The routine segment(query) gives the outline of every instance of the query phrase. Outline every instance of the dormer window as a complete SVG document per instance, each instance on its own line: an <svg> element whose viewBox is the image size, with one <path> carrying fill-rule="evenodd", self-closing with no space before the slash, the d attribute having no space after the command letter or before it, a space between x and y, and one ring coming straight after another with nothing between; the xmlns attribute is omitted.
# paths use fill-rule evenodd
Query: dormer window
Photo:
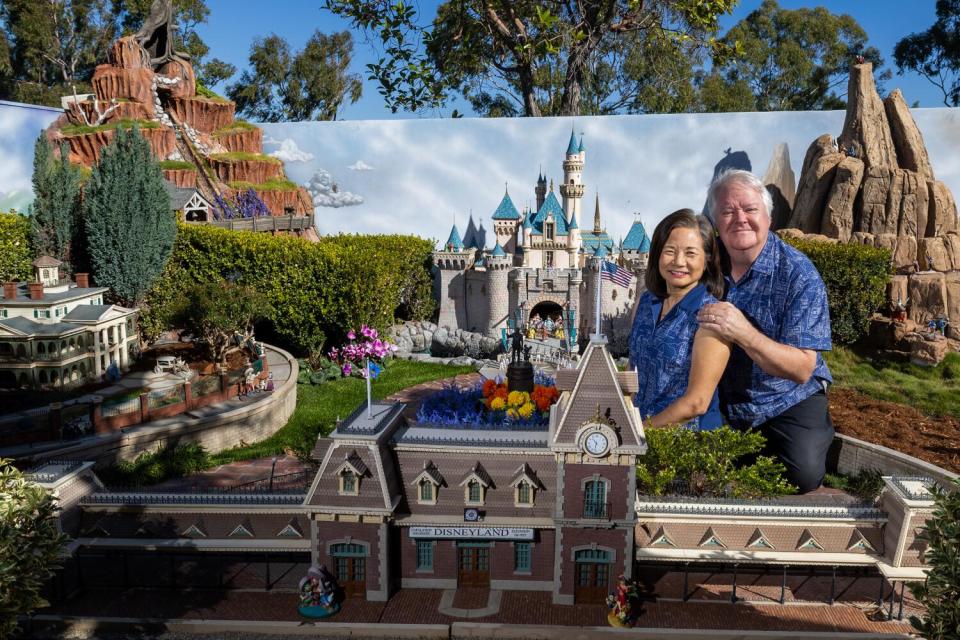
<svg viewBox="0 0 960 640"><path fill-rule="evenodd" d="M470 471L465 476L460 484L464 487L464 492L465 503L469 506L479 506L484 504L486 490L493 487L493 482L489 475L483 467L478 461Z"/></svg>
<svg viewBox="0 0 960 640"><path fill-rule="evenodd" d="M433 483L426 479L422 479L419 484L418 501L421 503L435 503L436 499L436 488Z"/></svg>
<svg viewBox="0 0 960 640"><path fill-rule="evenodd" d="M467 505L483 505L484 493L483 488L479 481L475 480L472 480L467 483L465 500Z"/></svg>
<svg viewBox="0 0 960 640"><path fill-rule="evenodd" d="M411 483L415 488L418 503L431 505L436 504L439 488L446 485L443 477L432 461L426 461L420 474Z"/></svg>
<svg viewBox="0 0 960 640"><path fill-rule="evenodd" d="M549 222L544 224L544 231L546 239L550 241L554 240L554 223Z"/></svg>
<svg viewBox="0 0 960 640"><path fill-rule="evenodd" d="M360 458L356 450L352 450L345 458L343 462L336 471L339 486L338 493L341 495L348 495L355 496L359 494L359 485L362 477L369 474L368 468Z"/></svg>
<svg viewBox="0 0 960 640"><path fill-rule="evenodd" d="M340 488L339 493L342 495L358 495L359 491L359 478L352 470L346 469L340 473Z"/></svg>
<svg viewBox="0 0 960 640"><path fill-rule="evenodd" d="M527 481L522 481L517 485L516 494L516 503L519 505L532 505L533 501L533 489Z"/></svg>

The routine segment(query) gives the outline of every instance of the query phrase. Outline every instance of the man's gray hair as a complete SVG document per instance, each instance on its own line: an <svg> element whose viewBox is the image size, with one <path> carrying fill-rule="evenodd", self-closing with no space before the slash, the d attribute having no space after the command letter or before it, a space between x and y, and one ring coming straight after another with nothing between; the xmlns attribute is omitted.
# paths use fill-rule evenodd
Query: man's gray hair
<svg viewBox="0 0 960 640"><path fill-rule="evenodd" d="M743 186L753 190L761 197L768 218L772 217L773 205L773 199L762 180L749 171L737 169L727 169L719 174L712 182L708 190L707 199L707 213L710 220L715 221L715 207L718 194L730 185L735 184Z"/></svg>

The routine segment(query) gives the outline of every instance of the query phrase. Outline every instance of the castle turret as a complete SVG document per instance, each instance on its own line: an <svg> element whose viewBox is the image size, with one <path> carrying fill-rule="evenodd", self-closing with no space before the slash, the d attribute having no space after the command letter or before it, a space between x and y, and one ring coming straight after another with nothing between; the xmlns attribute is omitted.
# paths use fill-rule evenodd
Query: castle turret
<svg viewBox="0 0 960 640"><path fill-rule="evenodd" d="M511 199L507 189L500 203L492 216L494 227L496 245L502 247L506 253L515 253L517 245L517 235L521 222L521 216Z"/></svg>
<svg viewBox="0 0 960 640"><path fill-rule="evenodd" d="M547 188L547 181L545 176L543 176L541 171L538 175L537 185L535 189L536 199L536 210L539 210L543 203L546 196Z"/></svg>
<svg viewBox="0 0 960 640"><path fill-rule="evenodd" d="M579 218L581 213L581 203L584 192L584 187L582 183L582 173L585 161L585 153L582 139L578 142L574 131L571 129L571 135L563 164L564 178L560 188L560 193L562 197L564 214L567 222L574 216Z"/></svg>
<svg viewBox="0 0 960 640"><path fill-rule="evenodd" d="M433 252L433 260L436 267L436 288L439 298L439 312L438 325L456 329L466 325L465 279L463 274L470 265L474 250L465 248L455 223L447 240L442 249Z"/></svg>
<svg viewBox="0 0 960 640"><path fill-rule="evenodd" d="M598 234L602 232L600 212L599 198L599 194L597 191L595 205L594 224L593 233Z"/></svg>
<svg viewBox="0 0 960 640"><path fill-rule="evenodd" d="M509 314L509 297L508 276L513 263L512 258L498 242L492 252L486 259L487 279L486 287L488 303L488 319L485 333L490 337L500 338L500 328L506 328Z"/></svg>
<svg viewBox="0 0 960 640"><path fill-rule="evenodd" d="M621 243L621 256L627 267L640 277L647 267L648 257L650 249L650 240L642 223L639 220L635 220L629 230L627 235Z"/></svg>
<svg viewBox="0 0 960 640"><path fill-rule="evenodd" d="M571 219L568 226L568 237L567 250L569 257L568 263L571 268L575 268L579 266L578 261L578 254L582 246L579 228L575 214Z"/></svg>

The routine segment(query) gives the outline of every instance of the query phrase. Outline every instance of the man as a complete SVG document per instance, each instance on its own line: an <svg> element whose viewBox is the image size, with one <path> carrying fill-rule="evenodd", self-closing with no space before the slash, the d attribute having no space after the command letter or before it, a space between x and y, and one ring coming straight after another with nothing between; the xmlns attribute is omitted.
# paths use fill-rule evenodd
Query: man
<svg viewBox="0 0 960 640"><path fill-rule="evenodd" d="M826 289L816 269L807 257L770 232L772 200L762 181L748 171L734 170L718 175L708 191L708 211L729 258L725 301L703 307L698 316L701 326L711 329L733 344L733 352L720 384L721 404L732 426L759 429L767 439L766 452L777 456L786 467L788 479L804 494L819 487L825 472L825 456L835 434L827 407L826 387L833 380L819 352L831 350L831 334Z"/></svg>

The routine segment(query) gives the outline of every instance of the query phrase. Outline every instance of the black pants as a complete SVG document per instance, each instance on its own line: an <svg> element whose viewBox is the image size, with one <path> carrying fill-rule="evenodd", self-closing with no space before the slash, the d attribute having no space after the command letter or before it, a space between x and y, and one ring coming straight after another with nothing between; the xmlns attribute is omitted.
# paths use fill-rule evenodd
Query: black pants
<svg viewBox="0 0 960 640"><path fill-rule="evenodd" d="M800 493L806 493L819 487L824 477L826 456L834 436L834 428L829 413L826 393L822 391L798 403L781 414L761 424L758 428L767 440L763 454L777 457L785 466L787 479L798 488Z"/></svg>

